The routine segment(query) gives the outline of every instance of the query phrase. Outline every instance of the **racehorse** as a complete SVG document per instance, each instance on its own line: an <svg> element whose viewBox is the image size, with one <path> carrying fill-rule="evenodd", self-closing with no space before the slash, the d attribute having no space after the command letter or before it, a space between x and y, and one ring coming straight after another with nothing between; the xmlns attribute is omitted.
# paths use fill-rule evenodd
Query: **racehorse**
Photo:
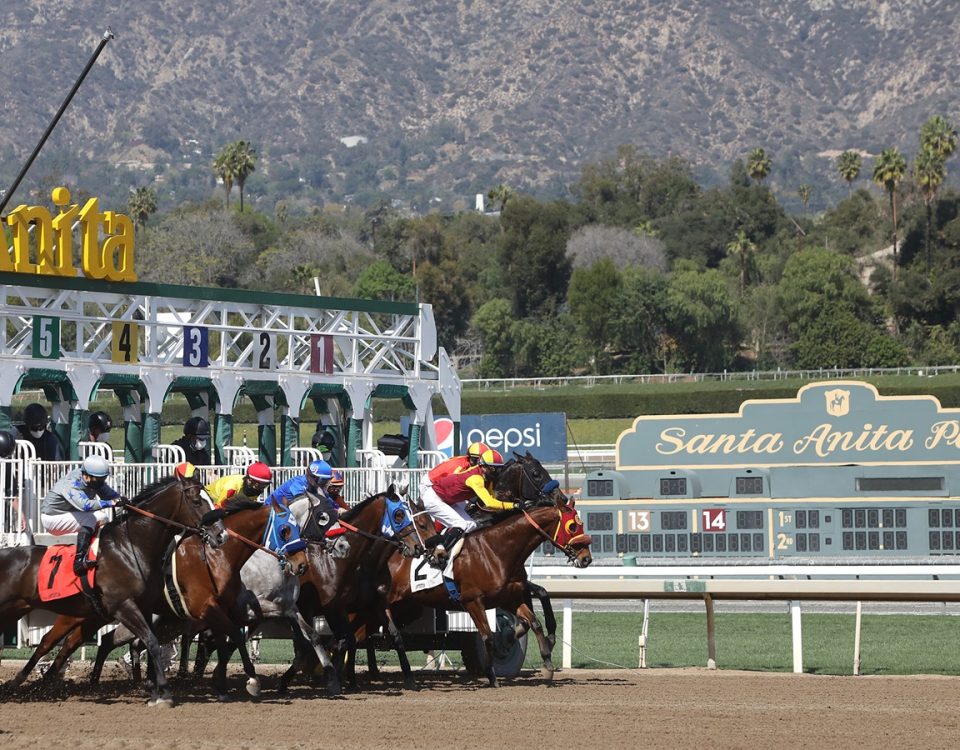
<svg viewBox="0 0 960 750"><path fill-rule="evenodd" d="M195 629L212 631L218 654L218 663L212 676L219 700L226 700L226 667L233 650L239 651L247 681L246 689L252 697L260 694L259 680L248 653L242 628L246 614L238 609L242 604L241 570L254 553L264 555L273 567L290 574L284 577L295 579L307 569L306 544L300 537L298 526L289 513L279 511L275 505L241 501L210 512L203 519L206 524L215 524L225 530L223 542L212 550L197 536L180 539L172 553L171 562L176 575L166 581L165 600L157 611L163 624L162 634L170 641L183 631L183 620L188 620ZM91 676L91 683L97 683L107 656L116 646L131 642L134 636L121 627L102 637Z"/></svg>
<svg viewBox="0 0 960 750"><path fill-rule="evenodd" d="M397 615L420 604L445 609L463 609L469 613L486 647L484 670L492 687L498 684L493 668L493 640L485 609L499 607L515 612L519 621L515 635L520 637L533 627L547 672L552 674L551 652L555 636L545 637L531 605L531 591L536 591L527 578L524 562L546 540L562 551L576 567L586 567L592 562L590 543L573 503L564 496L557 483L529 452L524 456L517 455L503 467L495 483L495 492L498 498L518 503L520 509L496 513L490 519L490 523L464 536L462 549L453 562L454 577L459 587L459 601L453 601L443 584L419 591L412 590L412 569L416 564L405 558L391 557L388 562L389 581L380 583L387 588L381 603L388 620L404 619Z"/></svg>
<svg viewBox="0 0 960 750"><path fill-rule="evenodd" d="M9 687L16 687L24 681L39 659L70 631L92 633L112 620L117 620L143 641L155 663L160 663L160 645L149 623L149 615L160 592L161 560L164 551L178 532L198 530L202 515L211 507L201 494L202 486L198 478L167 477L146 487L135 498L121 517L105 525L100 532L99 561L91 596L80 594L48 602L40 600L38 573L46 548L35 546L0 549L0 630L9 627L31 610L41 608L61 615L57 623L44 637L27 663L11 682ZM173 702L165 676L158 669L149 705L173 706ZM59 674L59 669L50 668L45 676L51 680Z"/></svg>
<svg viewBox="0 0 960 750"><path fill-rule="evenodd" d="M301 592L298 603L301 613L309 620L322 615L336 636L338 653L347 655L345 669L349 686L356 688L354 665L355 639L348 615L369 608L374 601L367 579L385 568L386 559L399 553L409 559L423 553L406 504L391 485L387 491L368 497L338 519L347 532L343 535L349 541L349 551L341 559L325 553L319 546L309 545L310 568L301 581ZM414 687L410 667L399 632L393 629L391 633L408 687ZM294 666L280 680L284 684L293 676Z"/></svg>

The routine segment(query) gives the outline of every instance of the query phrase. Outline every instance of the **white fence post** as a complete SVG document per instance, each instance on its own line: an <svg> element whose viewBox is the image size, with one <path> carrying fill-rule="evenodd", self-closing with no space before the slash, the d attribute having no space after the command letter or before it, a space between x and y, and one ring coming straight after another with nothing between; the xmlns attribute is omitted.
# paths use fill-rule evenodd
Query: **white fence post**
<svg viewBox="0 0 960 750"><path fill-rule="evenodd" d="M573 616L572 603L572 599L564 599L563 602L562 657L562 661L561 665L563 669L570 669L572 664L572 636L573 626L572 622Z"/></svg>
<svg viewBox="0 0 960 750"><path fill-rule="evenodd" d="M792 628L793 658L793 673L803 673L802 639L801 608L799 600L790 600L790 608Z"/></svg>

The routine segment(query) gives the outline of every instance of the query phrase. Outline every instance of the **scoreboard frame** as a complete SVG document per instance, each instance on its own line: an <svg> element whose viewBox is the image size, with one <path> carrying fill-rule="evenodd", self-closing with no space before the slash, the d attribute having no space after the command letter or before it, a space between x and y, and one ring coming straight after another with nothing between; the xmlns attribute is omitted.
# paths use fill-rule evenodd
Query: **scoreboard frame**
<svg viewBox="0 0 960 750"><path fill-rule="evenodd" d="M859 381L830 381L805 385L793 399L746 401L737 414L642 416L618 438L616 468L588 473L578 504L597 557L635 557L639 561L676 558L798 561L949 562L960 556L960 410L944 409L933 396L881 396L873 385Z"/></svg>

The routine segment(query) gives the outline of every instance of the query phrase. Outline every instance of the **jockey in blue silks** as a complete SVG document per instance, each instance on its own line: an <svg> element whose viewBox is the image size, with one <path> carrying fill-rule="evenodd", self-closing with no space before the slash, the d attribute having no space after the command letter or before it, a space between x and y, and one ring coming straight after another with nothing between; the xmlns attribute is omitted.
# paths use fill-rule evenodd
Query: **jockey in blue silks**
<svg viewBox="0 0 960 750"><path fill-rule="evenodd" d="M333 469L324 459L311 462L305 474L296 476L280 485L267 499L266 503L273 503L283 508L288 508L291 502L298 497L308 494L321 500L329 511L336 517L338 509L337 505L327 493L326 488L333 476Z"/></svg>

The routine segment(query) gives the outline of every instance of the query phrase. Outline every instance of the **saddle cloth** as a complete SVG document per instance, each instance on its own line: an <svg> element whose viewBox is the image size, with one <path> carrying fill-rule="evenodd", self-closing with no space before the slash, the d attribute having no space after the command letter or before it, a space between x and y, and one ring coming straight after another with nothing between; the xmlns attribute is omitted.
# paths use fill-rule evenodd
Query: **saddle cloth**
<svg viewBox="0 0 960 750"><path fill-rule="evenodd" d="M82 593L80 579L73 573L73 563L76 552L76 545L51 545L46 549L38 570L38 591L41 601L47 602L69 597ZM98 555L99 535L91 542L87 560L96 560ZM95 568L87 571L87 581L93 588L95 576Z"/></svg>

